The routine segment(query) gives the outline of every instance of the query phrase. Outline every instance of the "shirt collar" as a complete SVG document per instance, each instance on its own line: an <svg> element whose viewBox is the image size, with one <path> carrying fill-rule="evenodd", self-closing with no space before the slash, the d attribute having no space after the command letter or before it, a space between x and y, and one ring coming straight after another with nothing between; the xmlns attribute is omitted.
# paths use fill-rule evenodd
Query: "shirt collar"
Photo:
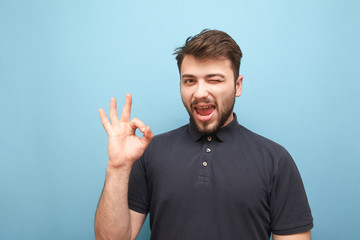
<svg viewBox="0 0 360 240"><path fill-rule="evenodd" d="M237 119L237 117L235 113L233 113L233 120L228 124L224 127L220 128L220 129L212 135L215 136L222 142L227 140L239 125ZM195 141L197 141L203 137L201 133L199 132L198 131L194 123L190 121L189 126L189 130L192 137ZM204 137L209 137L207 136L206 136Z"/></svg>

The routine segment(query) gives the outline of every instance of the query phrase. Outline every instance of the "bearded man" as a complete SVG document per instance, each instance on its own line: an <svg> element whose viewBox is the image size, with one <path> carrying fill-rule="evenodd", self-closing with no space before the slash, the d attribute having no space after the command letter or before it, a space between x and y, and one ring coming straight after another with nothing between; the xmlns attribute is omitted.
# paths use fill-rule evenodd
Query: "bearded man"
<svg viewBox="0 0 360 240"><path fill-rule="evenodd" d="M214 30L204 30L200 33L187 39L184 46L176 49L175 53L180 75L180 87L182 101L190 116L189 124L155 137L149 127L137 118L130 120L131 104L132 100L131 95L127 94L124 107L119 120L116 111L116 100L112 97L110 105L110 123L103 109L99 110L101 120L109 138L109 158L105 183L96 214L95 231L97 239L136 239L148 213L150 214L151 239L168 240L184 239L207 240L243 239L248 240L268 240L272 234L273 240L310 240L310 231L313 226L313 220L301 178L294 162L290 155L282 146L252 132L238 123L237 117L233 110L236 97L241 96L243 76L239 74L242 52L234 40L225 32ZM140 130L144 135L140 138L135 135L136 128Z"/></svg>

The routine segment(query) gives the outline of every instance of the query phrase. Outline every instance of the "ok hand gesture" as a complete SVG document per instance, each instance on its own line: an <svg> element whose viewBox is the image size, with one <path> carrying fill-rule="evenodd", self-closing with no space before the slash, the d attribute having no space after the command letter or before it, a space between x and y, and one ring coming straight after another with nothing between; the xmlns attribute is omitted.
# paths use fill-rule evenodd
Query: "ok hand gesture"
<svg viewBox="0 0 360 240"><path fill-rule="evenodd" d="M99 108L99 114L103 125L108 135L109 143L108 147L109 159L108 167L114 168L123 167L131 167L136 160L142 156L142 155L154 136L149 126L145 126L143 122L136 118L135 118L130 121L132 98L130 94L127 94L125 104L119 121L117 113L116 99L111 97L110 110L110 123L104 110ZM144 135L140 138L135 134L136 129L139 129Z"/></svg>

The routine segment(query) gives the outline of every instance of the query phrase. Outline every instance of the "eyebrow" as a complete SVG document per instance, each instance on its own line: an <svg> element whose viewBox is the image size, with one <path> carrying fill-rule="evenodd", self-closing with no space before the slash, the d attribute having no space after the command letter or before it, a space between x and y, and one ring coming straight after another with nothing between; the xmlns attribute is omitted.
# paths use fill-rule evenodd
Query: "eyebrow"
<svg viewBox="0 0 360 240"><path fill-rule="evenodd" d="M224 78L226 77L222 74L220 73L215 73L213 74L206 75L207 78L216 77L216 76Z"/></svg>
<svg viewBox="0 0 360 240"><path fill-rule="evenodd" d="M195 75L189 74L184 74L180 77L184 78L187 77L191 78L195 78Z"/></svg>
<svg viewBox="0 0 360 240"><path fill-rule="evenodd" d="M211 73L213 74L209 74L205 76L207 78L216 77L216 76L224 78L226 77L222 74L220 73ZM196 78L196 76L191 74L183 74L182 77L183 78L189 77L190 78Z"/></svg>

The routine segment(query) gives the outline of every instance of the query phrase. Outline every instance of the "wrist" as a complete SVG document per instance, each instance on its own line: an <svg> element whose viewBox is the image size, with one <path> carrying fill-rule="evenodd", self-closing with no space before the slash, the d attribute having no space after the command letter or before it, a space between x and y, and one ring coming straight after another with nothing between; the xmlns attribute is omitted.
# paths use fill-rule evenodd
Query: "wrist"
<svg viewBox="0 0 360 240"><path fill-rule="evenodd" d="M109 164L107 168L107 174L111 174L111 175L115 174L116 175L122 173L127 172L131 173L130 172L132 168L132 164L125 164L118 166L113 166Z"/></svg>

